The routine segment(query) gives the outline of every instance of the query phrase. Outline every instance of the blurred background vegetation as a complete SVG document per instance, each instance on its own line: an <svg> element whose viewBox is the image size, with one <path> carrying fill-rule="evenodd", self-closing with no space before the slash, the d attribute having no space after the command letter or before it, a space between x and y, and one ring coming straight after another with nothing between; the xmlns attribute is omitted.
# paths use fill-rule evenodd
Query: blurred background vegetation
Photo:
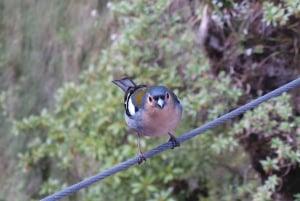
<svg viewBox="0 0 300 201"><path fill-rule="evenodd" d="M174 0L168 1L138 0L118 1L92 0L88 1L68 0L63 1L3 0L0 4L0 78L1 82L0 153L0 200L37 200L136 155L136 137L126 126L123 117L123 93L110 82L126 75L134 78L135 82L152 85L158 83L168 86L179 96L184 107L183 119L175 134L182 134L298 77L300 60L300 4L298 0L269 1L226 1ZM144 164L133 167L68 197L63 200L202 200L206 201L223 200L300 200L300 151L299 147L300 131L300 90L296 89L272 100L245 114L183 144L180 148L165 152L148 160ZM142 141L143 150L148 150L167 140L144 137Z"/></svg>

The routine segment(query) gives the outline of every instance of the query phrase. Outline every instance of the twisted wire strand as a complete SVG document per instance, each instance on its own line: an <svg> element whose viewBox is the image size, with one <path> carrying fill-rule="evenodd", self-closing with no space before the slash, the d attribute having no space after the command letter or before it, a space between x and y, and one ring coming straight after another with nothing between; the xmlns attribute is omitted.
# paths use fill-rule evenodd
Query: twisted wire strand
<svg viewBox="0 0 300 201"><path fill-rule="evenodd" d="M272 98L276 97L287 91L296 87L300 86L300 77L268 93L240 107L212 121L207 123L200 127L190 131L179 137L176 139L181 143L202 133L223 123L238 116L243 113L244 113L248 110L252 109ZM138 157L134 157L114 166L113 167L102 172L94 176L92 176L86 179L68 187L64 189L41 200L42 201L53 201L58 200L75 192L83 188L85 188L94 183L102 180L109 176L110 176L128 168L138 163ZM172 146L171 142L167 142L149 151L144 154L145 158L149 158L159 153L171 148Z"/></svg>

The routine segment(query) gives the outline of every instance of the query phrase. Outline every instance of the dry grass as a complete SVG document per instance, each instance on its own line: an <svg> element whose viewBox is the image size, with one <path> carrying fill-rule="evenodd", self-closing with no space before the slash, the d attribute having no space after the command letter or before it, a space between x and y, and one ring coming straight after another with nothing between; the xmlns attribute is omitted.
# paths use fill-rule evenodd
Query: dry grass
<svg viewBox="0 0 300 201"><path fill-rule="evenodd" d="M54 101L54 93L61 84L68 81L78 82L78 76L81 71L87 68L89 64L97 62L101 49L109 43L109 34L112 28L110 16L106 8L106 1L94 0L88 1L68 0L64 1L56 0L51 1L17 0L5 0L0 3L0 14L1 18L0 23L1 30L0 37L0 90L11 90L12 92L8 100L9 117L20 118L32 114L36 114L43 107L51 108ZM0 137L0 184L3 188L0 192L0 200L16 200L20 199L25 200L27 194L34 194L38 187L40 176L37 170L37 175L32 175L25 184L17 165L18 164L17 153L22 150L26 138L13 136L8 121L3 121L5 117L0 117L1 125L0 131L2 134ZM22 192L20 189L22 184L28 185L28 192Z"/></svg>

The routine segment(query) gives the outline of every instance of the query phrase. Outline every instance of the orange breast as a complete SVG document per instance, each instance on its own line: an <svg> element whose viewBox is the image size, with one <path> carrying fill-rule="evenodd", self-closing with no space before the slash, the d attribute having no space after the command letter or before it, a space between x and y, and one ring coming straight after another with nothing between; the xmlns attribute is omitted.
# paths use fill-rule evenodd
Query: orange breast
<svg viewBox="0 0 300 201"><path fill-rule="evenodd" d="M144 112L142 116L143 116L143 135L152 136L158 136L167 135L169 131L170 133L171 131L172 133L179 123L181 118L181 112L179 108L180 107L174 107L174 105L168 104L163 108L161 109L154 106L149 105L147 109L145 110L150 111L146 113Z"/></svg>

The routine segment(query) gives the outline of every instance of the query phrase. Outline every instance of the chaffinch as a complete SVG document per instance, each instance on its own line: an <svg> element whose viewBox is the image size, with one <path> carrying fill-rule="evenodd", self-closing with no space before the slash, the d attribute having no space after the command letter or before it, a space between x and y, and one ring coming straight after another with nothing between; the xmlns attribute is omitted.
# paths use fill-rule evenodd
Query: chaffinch
<svg viewBox="0 0 300 201"><path fill-rule="evenodd" d="M169 139L172 143L172 149L180 144L176 138L171 132L176 128L179 123L181 119L182 113L182 106L179 100L175 94L170 90L164 86L155 86L139 85L135 84L133 80L126 77L119 80L114 80L113 83L120 87L125 93L124 99L125 115L125 120L128 126L133 130L137 132L138 155L140 163L146 160L142 151L140 147L140 136L143 135L154 137L157 136L169 135Z"/></svg>

